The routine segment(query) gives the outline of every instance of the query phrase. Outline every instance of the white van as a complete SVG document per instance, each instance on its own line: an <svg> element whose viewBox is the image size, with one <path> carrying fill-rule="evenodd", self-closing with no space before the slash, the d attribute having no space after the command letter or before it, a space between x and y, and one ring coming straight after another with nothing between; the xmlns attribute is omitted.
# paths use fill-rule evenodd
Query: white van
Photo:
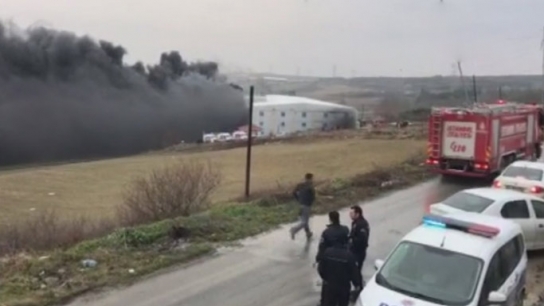
<svg viewBox="0 0 544 306"><path fill-rule="evenodd" d="M527 259L522 230L519 225L511 221L491 216L462 212L446 216L428 215L424 217L421 225L414 229L401 240L385 260L376 260L375 267L377 271L364 288L356 302L357 306L421 306L444 305L475 306L498 305L524 305Z"/></svg>

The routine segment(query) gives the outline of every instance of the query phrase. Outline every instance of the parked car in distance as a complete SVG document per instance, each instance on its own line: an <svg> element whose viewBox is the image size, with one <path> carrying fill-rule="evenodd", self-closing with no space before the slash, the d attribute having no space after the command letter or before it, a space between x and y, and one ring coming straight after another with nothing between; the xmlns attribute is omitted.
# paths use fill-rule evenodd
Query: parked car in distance
<svg viewBox="0 0 544 306"><path fill-rule="evenodd" d="M215 134L211 133L207 133L209 134L204 134L203 137L203 142L206 143L214 143L216 141L216 137Z"/></svg>
<svg viewBox="0 0 544 306"><path fill-rule="evenodd" d="M494 188L503 189L510 189L526 193L529 193L539 197L544 198L544 163L528 161L516 161L504 169L500 175L494 180L493 185Z"/></svg>
<svg viewBox="0 0 544 306"><path fill-rule="evenodd" d="M430 205L430 213L438 215L447 215L452 213L465 212L476 213L508 219L520 225L523 231L528 250L544 249L544 200L531 194L506 189L486 188L475 188L460 191L442 201L442 202Z"/></svg>
<svg viewBox="0 0 544 306"><path fill-rule="evenodd" d="M233 140L233 139L230 133L218 133L216 137L217 141L220 142L225 142Z"/></svg>
<svg viewBox="0 0 544 306"><path fill-rule="evenodd" d="M235 140L247 140L247 133L243 131L236 131L232 133L232 139Z"/></svg>

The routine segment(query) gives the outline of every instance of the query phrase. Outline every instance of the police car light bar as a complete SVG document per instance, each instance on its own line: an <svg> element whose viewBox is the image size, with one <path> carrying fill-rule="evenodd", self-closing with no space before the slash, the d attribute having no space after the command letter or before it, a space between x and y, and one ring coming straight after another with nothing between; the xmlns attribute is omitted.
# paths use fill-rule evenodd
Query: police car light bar
<svg viewBox="0 0 544 306"><path fill-rule="evenodd" d="M499 234L500 230L497 228L489 226L474 223L457 220L438 215L428 214L423 217L422 223L427 226L439 228L445 228L458 230L477 235L489 238L491 238Z"/></svg>

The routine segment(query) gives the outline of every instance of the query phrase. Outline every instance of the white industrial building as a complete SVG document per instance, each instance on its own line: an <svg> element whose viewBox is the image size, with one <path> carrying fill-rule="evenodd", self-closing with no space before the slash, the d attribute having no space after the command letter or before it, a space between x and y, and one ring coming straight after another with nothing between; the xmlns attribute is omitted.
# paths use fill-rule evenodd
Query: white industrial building
<svg viewBox="0 0 544 306"><path fill-rule="evenodd" d="M316 130L325 130L349 128L356 128L358 120L358 111L354 108L348 106L295 96L268 95L264 96L256 96L254 101L253 120L254 125L259 127L262 135L282 135L300 132Z"/></svg>

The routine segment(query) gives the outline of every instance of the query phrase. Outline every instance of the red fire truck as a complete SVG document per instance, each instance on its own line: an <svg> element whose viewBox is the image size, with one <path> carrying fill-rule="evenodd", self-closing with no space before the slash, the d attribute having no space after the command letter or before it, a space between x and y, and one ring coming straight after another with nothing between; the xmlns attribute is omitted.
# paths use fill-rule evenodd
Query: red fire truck
<svg viewBox="0 0 544 306"><path fill-rule="evenodd" d="M426 164L434 171L446 175L452 175L476 177L486 177L501 170L514 161L522 159L533 160L540 156L541 134L541 127L543 123L543 114L541 106L500 101L493 104L475 104L471 107L459 108L432 108L429 123L429 139Z"/></svg>

